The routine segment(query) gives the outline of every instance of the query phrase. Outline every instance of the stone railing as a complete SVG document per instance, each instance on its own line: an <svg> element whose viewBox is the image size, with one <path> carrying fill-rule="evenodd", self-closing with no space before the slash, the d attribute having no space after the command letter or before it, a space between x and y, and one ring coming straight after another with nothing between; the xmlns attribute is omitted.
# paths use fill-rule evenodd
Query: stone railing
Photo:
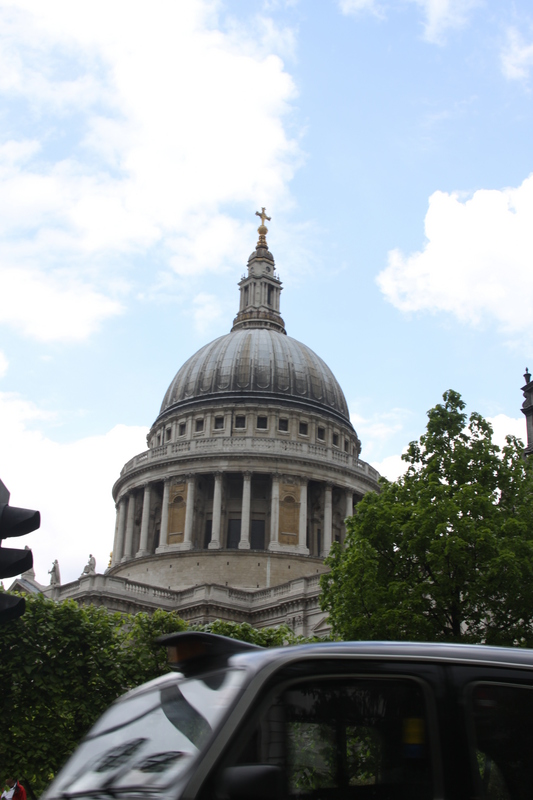
<svg viewBox="0 0 533 800"><path fill-rule="evenodd" d="M211 453L215 456L234 453L255 455L263 453L283 456L289 454L317 461L344 465L355 470L361 474L375 480L379 479L379 473L368 464L345 452L324 446L305 442L287 441L268 437L244 436L224 437L211 437L199 438L181 442L171 442L141 453L127 462L121 472L121 477L136 468L159 461L184 459L199 454Z"/></svg>
<svg viewBox="0 0 533 800"><path fill-rule="evenodd" d="M98 574L84 577L64 585L49 586L43 589L43 594L56 600L64 600L72 597L82 602L84 593L93 600L96 594L106 598L106 606L113 608L112 598L127 601L130 596L133 601L137 600L148 608L160 608L166 610L185 607L189 604L216 602L230 604L245 604L251 611L279 602L280 597L289 600L300 597L315 596L320 592L320 575L297 578L287 583L270 588L258 590L252 589L238 589L215 584L190 587L180 590L170 590L133 581L116 576Z"/></svg>

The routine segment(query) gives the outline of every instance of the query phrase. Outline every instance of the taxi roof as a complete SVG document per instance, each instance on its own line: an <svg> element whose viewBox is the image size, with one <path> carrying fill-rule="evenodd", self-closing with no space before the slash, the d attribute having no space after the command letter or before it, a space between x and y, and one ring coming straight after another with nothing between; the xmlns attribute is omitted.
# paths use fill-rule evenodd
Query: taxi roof
<svg viewBox="0 0 533 800"><path fill-rule="evenodd" d="M353 657L366 660L427 662L488 665L533 669L533 649L513 648L466 644L394 642L332 642L285 646L276 648L263 648L223 636L191 631L161 637L160 644L166 645L171 655L173 668L187 675L198 674L217 665L247 666L258 671L275 661L278 666L304 660ZM188 655L184 661L180 660L176 652L180 650Z"/></svg>

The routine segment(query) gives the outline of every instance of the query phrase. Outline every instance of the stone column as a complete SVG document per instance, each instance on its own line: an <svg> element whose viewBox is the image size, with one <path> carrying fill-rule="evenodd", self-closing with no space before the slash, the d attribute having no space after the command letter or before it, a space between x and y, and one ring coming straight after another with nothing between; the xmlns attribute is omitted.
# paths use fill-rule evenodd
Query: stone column
<svg viewBox="0 0 533 800"><path fill-rule="evenodd" d="M346 507L345 518L353 516L353 491L347 489L346 496Z"/></svg>
<svg viewBox="0 0 533 800"><path fill-rule="evenodd" d="M190 473L187 477L187 493L186 508L184 530L184 540L180 549L187 550L192 549L192 537L193 531L194 511L195 489L195 475Z"/></svg>
<svg viewBox="0 0 533 800"><path fill-rule="evenodd" d="M239 549L250 549L250 522L251 500L251 472L243 472L243 490L242 499L241 522L241 534L238 546Z"/></svg>
<svg viewBox="0 0 533 800"><path fill-rule="evenodd" d="M169 503L169 499L170 479L164 480L164 485L161 514L161 522L159 546L156 548L156 552L164 552L168 546L168 525Z"/></svg>
<svg viewBox="0 0 533 800"><path fill-rule="evenodd" d="M279 551L281 548L279 541L279 500L280 480L279 475L275 474L272 477L271 504L271 516L270 537L269 550Z"/></svg>
<svg viewBox="0 0 533 800"><path fill-rule="evenodd" d="M309 554L309 549L307 546L307 493L308 480L302 480L300 486L300 503L299 526L298 552L307 555Z"/></svg>
<svg viewBox="0 0 533 800"><path fill-rule="evenodd" d="M113 565L120 563L124 553L125 521L125 510L127 498L123 496L119 500L117 504L117 525L115 541L113 551Z"/></svg>
<svg viewBox="0 0 533 800"><path fill-rule="evenodd" d="M147 483L144 486L143 504L141 524L141 528L139 549L136 555L138 557L148 554L148 544L149 522L150 514L151 492L151 485Z"/></svg>
<svg viewBox="0 0 533 800"><path fill-rule="evenodd" d="M324 500L324 522L323 545L323 550L320 556L324 558L328 555L331 548L332 538L332 490L333 488L331 484L326 484Z"/></svg>
<svg viewBox="0 0 533 800"><path fill-rule="evenodd" d="M212 534L211 542L209 542L208 549L220 549L221 529L222 492L222 481L223 475L220 471L215 474L214 496L213 501Z"/></svg>
<svg viewBox="0 0 533 800"><path fill-rule="evenodd" d="M123 561L127 561L133 557L133 533L134 523L135 501L135 496L133 492L131 492L128 499L128 503L125 538Z"/></svg>

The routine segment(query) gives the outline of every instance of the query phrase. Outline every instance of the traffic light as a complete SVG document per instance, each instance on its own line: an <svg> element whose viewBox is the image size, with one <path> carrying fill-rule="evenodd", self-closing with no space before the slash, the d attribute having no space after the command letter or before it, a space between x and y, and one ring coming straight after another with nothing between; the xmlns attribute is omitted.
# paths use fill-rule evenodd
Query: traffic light
<svg viewBox="0 0 533 800"><path fill-rule="evenodd" d="M33 564L33 557L30 549L14 549L2 547L2 541L7 538L22 536L35 530L40 527L40 513L33 510L9 506L10 493L0 479L0 579L13 577L31 568ZM13 596L0 591L0 625L22 615L25 609L25 602L24 598Z"/></svg>

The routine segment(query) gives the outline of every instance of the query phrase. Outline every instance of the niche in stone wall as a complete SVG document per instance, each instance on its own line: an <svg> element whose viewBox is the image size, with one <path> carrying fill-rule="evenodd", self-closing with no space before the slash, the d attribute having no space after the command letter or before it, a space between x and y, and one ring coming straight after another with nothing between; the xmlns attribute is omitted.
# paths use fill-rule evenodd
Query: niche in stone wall
<svg viewBox="0 0 533 800"><path fill-rule="evenodd" d="M168 536L168 540L169 544L175 544L183 542L184 535L187 489L185 482L171 484L169 497Z"/></svg>
<svg viewBox="0 0 533 800"><path fill-rule="evenodd" d="M282 483L280 487L279 522L279 538L280 544L294 545L298 544L299 519L300 508L298 487L290 484Z"/></svg>

